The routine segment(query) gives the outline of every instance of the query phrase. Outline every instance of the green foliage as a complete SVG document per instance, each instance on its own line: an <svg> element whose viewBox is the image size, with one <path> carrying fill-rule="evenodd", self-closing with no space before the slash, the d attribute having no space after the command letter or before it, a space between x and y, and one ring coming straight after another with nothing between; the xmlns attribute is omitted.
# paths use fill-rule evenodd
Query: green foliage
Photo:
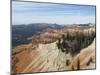
<svg viewBox="0 0 100 75"><path fill-rule="evenodd" d="M93 60L94 59L90 58L86 65L89 66L92 61L93 63Z"/></svg>
<svg viewBox="0 0 100 75"><path fill-rule="evenodd" d="M66 34L62 35L62 38L58 39L57 45L59 50L60 49L63 53L64 52L66 53L71 52L73 54L80 52L81 49L86 47L92 43L95 37L95 32L94 31L88 32L90 31L85 32L85 31L80 30L78 31L74 31L70 32L72 31L67 31ZM62 43L61 41L62 39Z"/></svg>
<svg viewBox="0 0 100 75"><path fill-rule="evenodd" d="M71 68L73 69L71 70L75 70L73 64Z"/></svg>
<svg viewBox="0 0 100 75"><path fill-rule="evenodd" d="M77 70L80 70L80 61L78 57L77 64Z"/></svg>
<svg viewBox="0 0 100 75"><path fill-rule="evenodd" d="M66 60L66 65L67 67L70 63L70 60Z"/></svg>
<svg viewBox="0 0 100 75"><path fill-rule="evenodd" d="M58 39L58 40L57 44L56 42L58 49L61 49L61 42L60 44L61 40L62 39Z"/></svg>

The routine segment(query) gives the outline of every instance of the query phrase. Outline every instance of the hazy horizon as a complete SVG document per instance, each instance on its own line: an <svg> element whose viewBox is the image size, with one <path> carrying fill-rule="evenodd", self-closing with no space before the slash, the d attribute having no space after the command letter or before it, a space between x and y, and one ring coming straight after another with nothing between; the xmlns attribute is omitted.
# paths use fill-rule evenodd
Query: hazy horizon
<svg viewBox="0 0 100 75"><path fill-rule="evenodd" d="M80 23L74 24L76 23L72 24L63 24L51 23L30 23L26 24L11 24L14 25L25 25L38 24L55 24L64 26L67 25L72 25L85 24L89 24L89 23ZM95 26L95 23L91 23L90 24L94 24Z"/></svg>
<svg viewBox="0 0 100 75"><path fill-rule="evenodd" d="M80 24L95 23L95 6L91 6L79 5L65 4L67 5L63 4L59 4L45 3L25 2L12 1L12 24L15 25L25 24L38 23L47 23L58 24L62 25L67 24Z"/></svg>

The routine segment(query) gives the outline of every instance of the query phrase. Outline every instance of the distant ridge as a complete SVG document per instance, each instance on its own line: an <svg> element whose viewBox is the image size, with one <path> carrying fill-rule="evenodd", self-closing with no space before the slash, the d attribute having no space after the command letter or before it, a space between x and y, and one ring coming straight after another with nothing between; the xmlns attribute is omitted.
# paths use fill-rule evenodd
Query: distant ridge
<svg viewBox="0 0 100 75"><path fill-rule="evenodd" d="M47 30L48 28L53 29L59 29L63 27L63 26L56 24L42 23L31 23L33 24L29 24L25 25L27 24L16 25L12 25L12 35L13 39L12 37L12 43L13 47L21 44L26 44L30 42L32 40L27 40L27 38L32 37L34 35L39 34L39 32L42 32Z"/></svg>

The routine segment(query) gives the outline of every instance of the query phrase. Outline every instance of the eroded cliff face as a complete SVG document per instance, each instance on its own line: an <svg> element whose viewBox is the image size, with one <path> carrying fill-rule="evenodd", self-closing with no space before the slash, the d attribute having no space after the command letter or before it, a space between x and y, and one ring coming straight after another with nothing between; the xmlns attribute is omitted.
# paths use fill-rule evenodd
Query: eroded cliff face
<svg viewBox="0 0 100 75"><path fill-rule="evenodd" d="M69 68L72 70L73 68L73 70L86 69L95 69L96 63L95 64L96 60L95 57L96 59L95 55L96 57L95 53L96 55L95 50L95 38L91 45L88 46L80 51L80 53L79 53L74 57L73 58L73 59L70 65L69 64Z"/></svg>
<svg viewBox="0 0 100 75"><path fill-rule="evenodd" d="M39 45L37 49L33 49L31 48L27 50L22 49L23 51L14 55L14 59L12 60L16 60L11 64L13 64L13 68L14 72L21 73L37 72L41 72L54 71L61 71L66 70L66 63L67 59L70 60L72 59L72 57L69 52L68 54L61 52L63 51L59 50L56 44L56 42L53 43L47 44L39 44Z"/></svg>
<svg viewBox="0 0 100 75"><path fill-rule="evenodd" d="M34 36L32 42L32 43L25 45L21 45L13 49L12 62L12 67L13 73L27 73L40 72L57 71L73 70L88 69L95 69L95 39L94 41L95 35L95 28L81 29L80 31L78 28L76 29L71 28L73 29L69 30L71 29L67 30L63 29L61 30L50 30L47 32L43 33L38 36Z"/></svg>

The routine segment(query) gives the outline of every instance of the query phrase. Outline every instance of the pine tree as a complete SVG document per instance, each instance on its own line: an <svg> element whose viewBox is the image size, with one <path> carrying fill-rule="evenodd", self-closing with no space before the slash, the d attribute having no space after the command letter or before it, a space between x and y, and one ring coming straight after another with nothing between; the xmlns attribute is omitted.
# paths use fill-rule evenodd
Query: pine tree
<svg viewBox="0 0 100 75"><path fill-rule="evenodd" d="M75 70L73 64L72 67L73 72Z"/></svg>
<svg viewBox="0 0 100 75"><path fill-rule="evenodd" d="M80 70L80 61L78 57L77 64L77 70Z"/></svg>

